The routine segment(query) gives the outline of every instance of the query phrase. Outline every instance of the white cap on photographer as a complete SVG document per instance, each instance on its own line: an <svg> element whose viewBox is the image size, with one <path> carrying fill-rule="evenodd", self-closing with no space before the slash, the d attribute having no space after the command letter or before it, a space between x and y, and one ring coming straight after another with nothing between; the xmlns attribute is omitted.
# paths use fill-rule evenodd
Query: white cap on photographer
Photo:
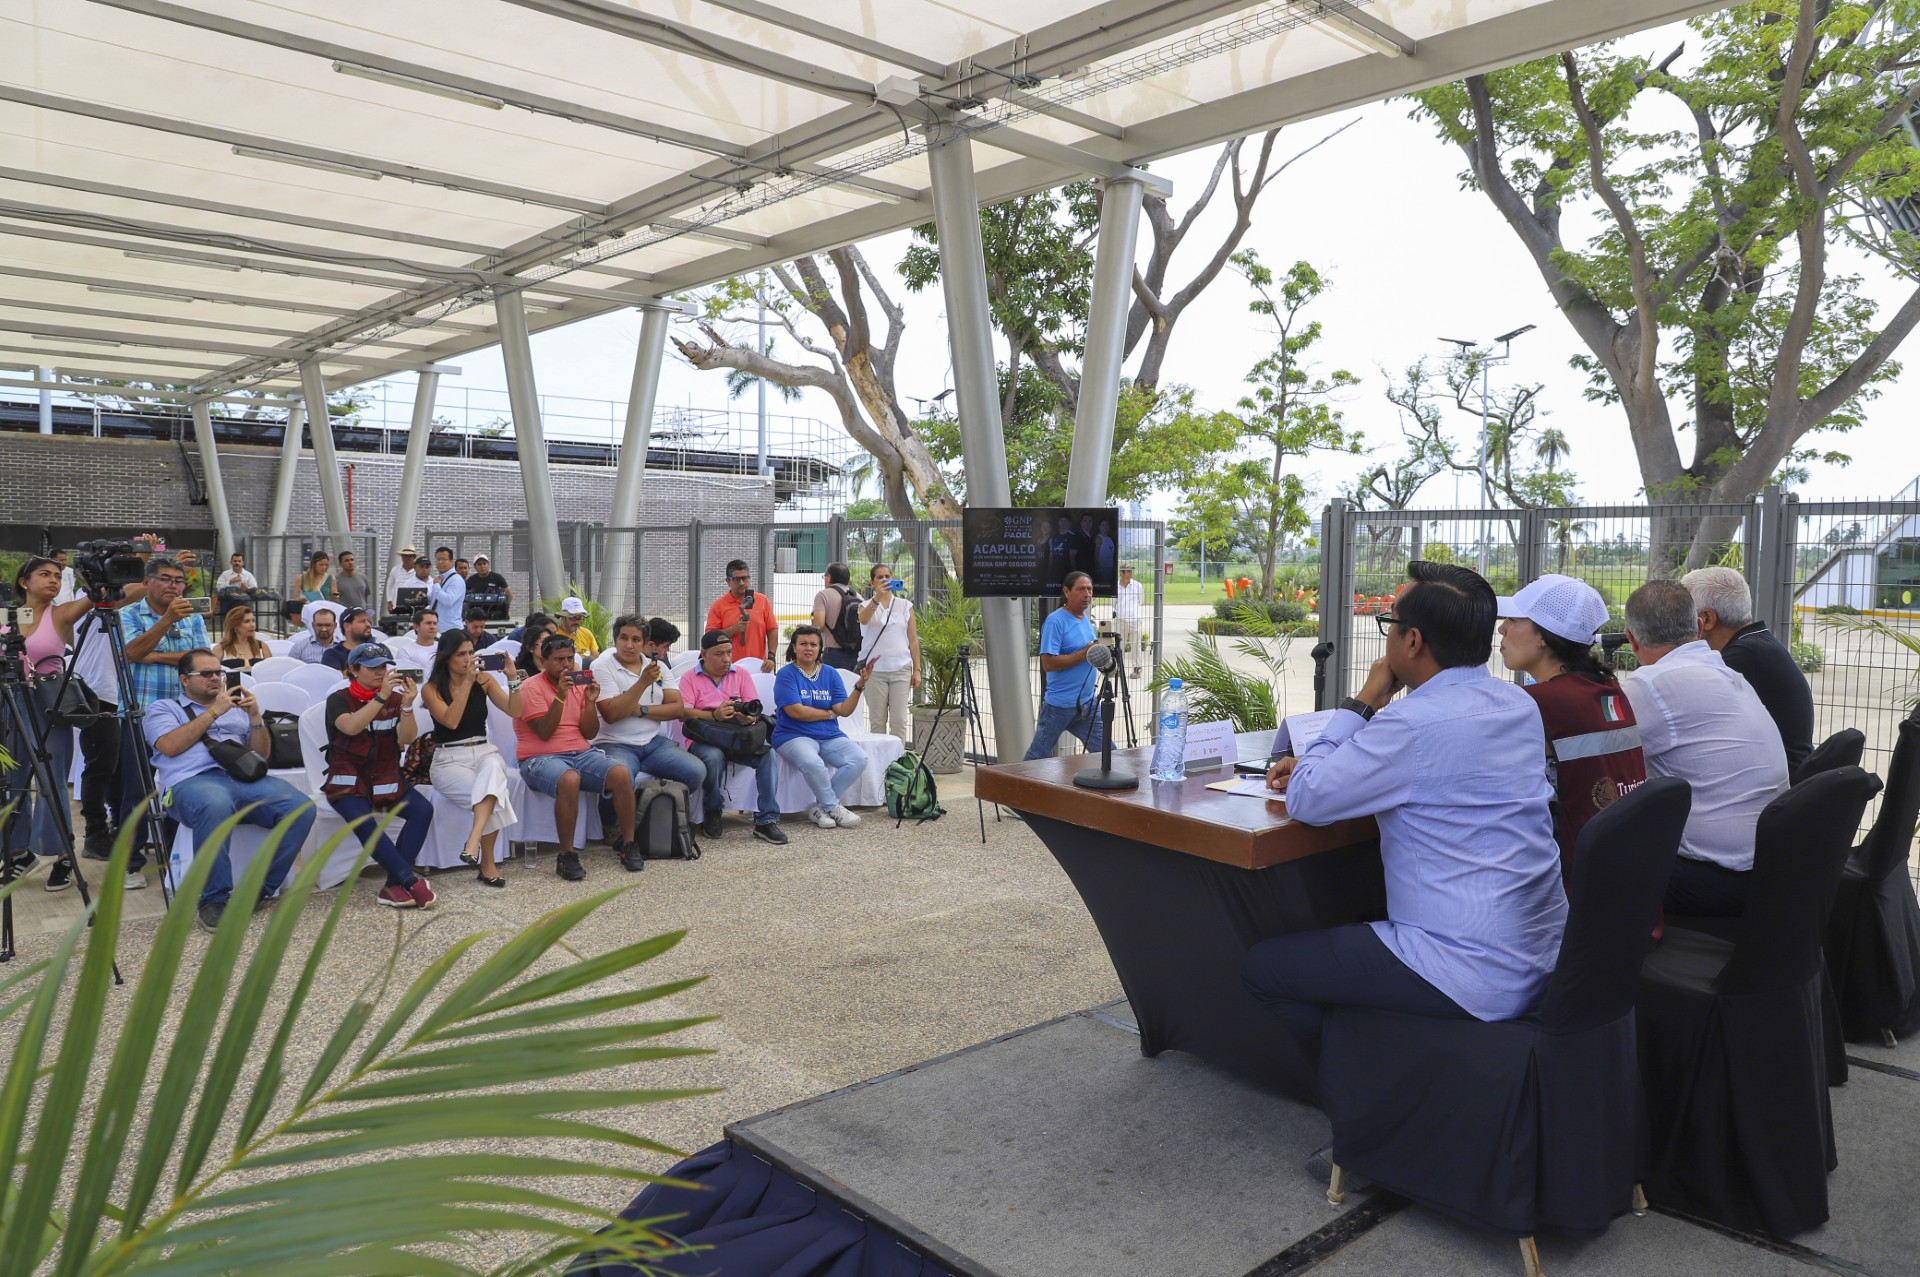
<svg viewBox="0 0 1920 1277"><path fill-rule="evenodd" d="M1504 619L1527 619L1544 632L1578 644L1591 645L1609 618L1608 606L1598 591L1584 581L1562 575L1550 574L1541 577L1518 591L1513 597L1497 597L1497 617Z"/></svg>

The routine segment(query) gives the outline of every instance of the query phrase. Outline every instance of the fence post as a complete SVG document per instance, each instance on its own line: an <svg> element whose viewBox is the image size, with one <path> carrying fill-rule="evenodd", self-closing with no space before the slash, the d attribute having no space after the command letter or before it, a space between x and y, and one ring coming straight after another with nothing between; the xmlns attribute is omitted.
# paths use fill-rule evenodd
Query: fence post
<svg viewBox="0 0 1920 1277"><path fill-rule="evenodd" d="M637 614L649 615L645 604L646 596L646 579L644 555L645 532L636 527L633 532L634 542L632 562L633 566L633 585L634 609Z"/></svg>
<svg viewBox="0 0 1920 1277"><path fill-rule="evenodd" d="M1518 558L1519 577L1518 586L1523 587L1544 574L1548 519L1541 509L1529 509L1523 512L1520 528L1520 542Z"/></svg>
<svg viewBox="0 0 1920 1277"><path fill-rule="evenodd" d="M1777 485L1769 485L1755 501L1757 536L1749 540L1759 544L1746 546L1742 558L1743 570L1748 582L1755 618L1764 623L1778 636L1780 632L1779 617L1776 611L1779 597L1778 573L1780 541L1784 540L1782 491Z"/></svg>
<svg viewBox="0 0 1920 1277"><path fill-rule="evenodd" d="M829 545L829 561L845 562L847 557L847 537L846 520L844 515L836 513L830 517L828 525Z"/></svg>
<svg viewBox="0 0 1920 1277"><path fill-rule="evenodd" d="M1798 529L1797 494L1784 493L1781 500L1775 539L1776 552L1771 557L1774 595L1773 608L1775 620L1768 625L1783 644L1793 640L1793 627L1796 620L1794 604L1795 563Z"/></svg>
<svg viewBox="0 0 1920 1277"><path fill-rule="evenodd" d="M689 519L687 527L688 558L686 583L688 632L692 636L696 649L703 631L704 614L699 605L701 550L702 533L700 519Z"/></svg>
<svg viewBox="0 0 1920 1277"><path fill-rule="evenodd" d="M1320 615L1320 640L1333 643L1326 696L1328 703L1336 703L1348 695L1353 590L1348 503L1344 498L1334 498L1323 512L1321 544ZM1316 701L1316 709L1323 707Z"/></svg>
<svg viewBox="0 0 1920 1277"><path fill-rule="evenodd" d="M924 612L927 602L930 578L932 574L933 555L931 526L929 520L919 519L914 522L914 548L915 568L913 592L913 605L916 610Z"/></svg>

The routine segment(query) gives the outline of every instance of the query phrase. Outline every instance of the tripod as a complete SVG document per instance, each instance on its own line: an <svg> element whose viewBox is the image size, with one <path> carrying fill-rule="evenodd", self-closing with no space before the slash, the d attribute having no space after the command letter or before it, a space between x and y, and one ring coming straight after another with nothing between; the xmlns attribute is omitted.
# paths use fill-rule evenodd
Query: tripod
<svg viewBox="0 0 1920 1277"><path fill-rule="evenodd" d="M937 739L940 725L950 705L955 704L954 693L958 692L957 707L967 725L963 753L969 753L979 759L987 756L986 738L969 661L970 645L959 646L940 692L938 706L927 736L929 746ZM984 801L976 796L982 841L986 843L986 828L984 816ZM916 768L915 779L924 774L932 776L923 753ZM896 830L902 827L904 812L896 821ZM996 824L1000 819L999 807L996 803Z"/></svg>
<svg viewBox="0 0 1920 1277"><path fill-rule="evenodd" d="M60 849L60 856L68 865L84 906L90 909L93 901L74 848L66 777L56 777L49 746L49 732L71 729L46 721L31 700L36 691L23 674L25 642L17 627L0 638L0 738L17 742L26 755L38 801L49 804L54 814L52 824ZM11 961L16 952L12 894L0 899L0 962ZM0 849L5 847L24 809L25 785L5 791L6 816L0 823ZM12 854L0 855L0 886L13 882L17 876ZM113 970L116 983L123 983L115 963Z"/></svg>
<svg viewBox="0 0 1920 1277"><path fill-rule="evenodd" d="M1105 677L1112 680L1113 687L1103 686L1100 695L1110 701L1116 689L1120 708L1118 716L1124 718L1125 734L1125 748L1134 748L1139 744L1137 729L1133 716L1129 679L1123 653L1119 649L1117 633L1109 631L1100 633L1100 638L1112 645L1115 656L1114 666ZM1104 724L1105 735L1110 739L1114 723L1110 717Z"/></svg>

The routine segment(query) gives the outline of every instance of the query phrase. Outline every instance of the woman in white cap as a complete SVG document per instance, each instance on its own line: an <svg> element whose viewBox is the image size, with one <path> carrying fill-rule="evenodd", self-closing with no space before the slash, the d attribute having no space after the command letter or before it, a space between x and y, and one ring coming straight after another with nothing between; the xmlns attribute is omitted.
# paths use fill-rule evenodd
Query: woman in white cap
<svg viewBox="0 0 1920 1277"><path fill-rule="evenodd" d="M1594 814L1646 780L1646 769L1633 711L1612 670L1593 650L1599 630L1610 617L1603 597L1588 583L1561 575L1545 575L1498 604L1501 659L1509 669L1527 674L1533 681L1525 688L1539 707L1546 731L1549 775L1556 792L1556 835L1564 862L1570 857L1581 829Z"/></svg>

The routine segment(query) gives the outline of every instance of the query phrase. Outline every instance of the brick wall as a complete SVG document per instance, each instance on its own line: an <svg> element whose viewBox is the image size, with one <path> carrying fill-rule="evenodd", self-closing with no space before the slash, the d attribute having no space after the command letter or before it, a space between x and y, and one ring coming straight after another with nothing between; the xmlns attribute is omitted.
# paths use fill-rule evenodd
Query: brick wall
<svg viewBox="0 0 1920 1277"><path fill-rule="evenodd" d="M0 548L37 549L44 526L57 546L107 533L160 530L174 546L211 546L213 523L209 507L192 505L180 450L171 443L0 434ZM413 537L419 544L454 542L460 555L488 553L514 586L517 610L527 598L525 500L519 467L500 462L429 458ZM771 482L750 476L713 476L653 471L647 475L638 517L619 521L629 525L682 527L695 518L705 523L768 525L774 518ZM610 467L553 465L551 473L568 572L594 582L605 544L595 531L608 525L616 472ZM225 489L237 536L266 532L278 464L277 448L222 447L220 454ZM349 455L340 464L351 468L354 527L375 533L382 557L391 552L391 523L402 472L401 457ZM639 601L649 612L684 614L688 555L685 535L652 534L643 545ZM760 536L751 531L714 533L703 538L700 577L721 592L721 564L734 555L758 563ZM300 457L288 527L293 533L325 527L314 459ZM270 586L296 562L304 536L254 566ZM574 522L583 523L575 559ZM498 532L494 537L453 535L464 532Z"/></svg>

